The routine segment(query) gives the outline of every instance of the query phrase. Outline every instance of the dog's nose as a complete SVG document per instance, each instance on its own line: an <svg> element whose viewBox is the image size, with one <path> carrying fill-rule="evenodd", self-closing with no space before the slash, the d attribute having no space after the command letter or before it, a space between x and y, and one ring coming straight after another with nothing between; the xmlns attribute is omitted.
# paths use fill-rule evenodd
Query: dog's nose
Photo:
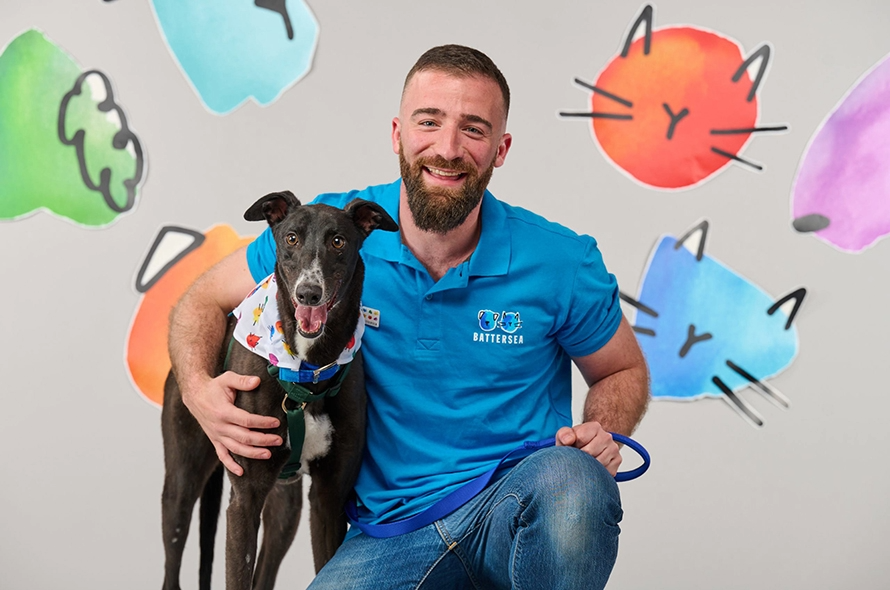
<svg viewBox="0 0 890 590"><path fill-rule="evenodd" d="M309 306L317 306L321 301L323 293L322 287L319 285L301 285L296 292L296 299L299 304Z"/></svg>

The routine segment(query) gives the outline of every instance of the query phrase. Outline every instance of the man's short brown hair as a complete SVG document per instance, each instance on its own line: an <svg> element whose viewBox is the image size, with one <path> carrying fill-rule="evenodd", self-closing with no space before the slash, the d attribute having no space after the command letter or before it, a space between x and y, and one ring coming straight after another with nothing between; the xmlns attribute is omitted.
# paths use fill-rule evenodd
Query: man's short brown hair
<svg viewBox="0 0 890 590"><path fill-rule="evenodd" d="M431 48L422 55L407 74L403 88L403 92L416 72L427 70L437 70L455 76L481 76L495 81L501 89L505 110L505 117L509 110L510 98L509 87L504 76L491 59L481 51L461 45L450 44Z"/></svg>

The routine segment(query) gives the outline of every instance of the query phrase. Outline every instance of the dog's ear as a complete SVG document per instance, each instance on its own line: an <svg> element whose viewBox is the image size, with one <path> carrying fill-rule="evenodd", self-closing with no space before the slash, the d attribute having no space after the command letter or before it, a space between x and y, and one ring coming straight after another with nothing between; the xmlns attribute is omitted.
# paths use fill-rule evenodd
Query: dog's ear
<svg viewBox="0 0 890 590"><path fill-rule="evenodd" d="M256 201L244 214L244 219L248 221L260 221L264 219L268 222L270 226L279 222L294 208L300 206L300 201L289 191L281 191L268 194Z"/></svg>
<svg viewBox="0 0 890 590"><path fill-rule="evenodd" d="M397 224L384 209L375 203L361 199L354 199L346 205L344 209L353 220L356 226L367 236L374 230L378 229L386 231L398 231L399 228Z"/></svg>

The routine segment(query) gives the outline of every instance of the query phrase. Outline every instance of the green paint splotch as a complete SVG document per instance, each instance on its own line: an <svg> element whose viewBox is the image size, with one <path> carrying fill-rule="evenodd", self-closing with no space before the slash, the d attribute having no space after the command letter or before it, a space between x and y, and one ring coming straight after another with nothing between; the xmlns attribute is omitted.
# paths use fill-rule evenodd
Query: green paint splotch
<svg viewBox="0 0 890 590"><path fill-rule="evenodd" d="M32 29L15 38L0 55L0 219L19 219L43 210L86 226L103 226L111 223L135 205L139 186L144 176L144 158L140 142L129 128L124 112L116 102L108 77L96 70L82 71L74 59L38 31Z"/></svg>

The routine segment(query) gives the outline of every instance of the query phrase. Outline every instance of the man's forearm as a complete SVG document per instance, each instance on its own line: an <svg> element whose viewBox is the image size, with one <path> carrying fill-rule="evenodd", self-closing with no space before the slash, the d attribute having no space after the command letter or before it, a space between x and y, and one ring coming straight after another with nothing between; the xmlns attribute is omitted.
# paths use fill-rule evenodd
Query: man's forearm
<svg viewBox="0 0 890 590"><path fill-rule="evenodd" d="M584 407L584 422L597 421L608 431L626 435L631 435L645 413L649 399L649 377L647 367L643 364L614 373L593 384L588 391Z"/></svg>
<svg viewBox="0 0 890 590"><path fill-rule="evenodd" d="M170 319L168 349L173 372L184 392L194 390L199 382L215 376L219 354L226 327L226 315L214 306L202 305L197 300L201 297L188 292L171 313Z"/></svg>

